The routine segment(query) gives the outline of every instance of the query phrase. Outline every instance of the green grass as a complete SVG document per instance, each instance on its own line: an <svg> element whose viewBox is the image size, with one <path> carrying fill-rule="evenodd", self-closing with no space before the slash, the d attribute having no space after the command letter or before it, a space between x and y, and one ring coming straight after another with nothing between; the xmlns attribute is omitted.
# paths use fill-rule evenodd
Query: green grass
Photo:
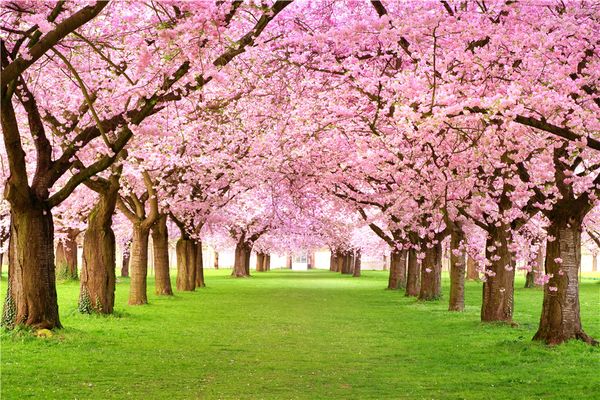
<svg viewBox="0 0 600 400"><path fill-rule="evenodd" d="M126 306L128 284L126 280L117 285L116 316L108 317L80 315L75 311L79 285L75 282L59 283L58 288L61 317L65 328L46 340L26 333L2 333L2 399L442 399L597 399L599 395L600 350L575 341L552 348L530 341L539 320L542 292L538 289L521 289L523 281L517 281L515 319L520 326L486 325L479 323L480 283L468 283L466 313L446 312L448 281L444 281L444 300L424 304L404 297L402 292L384 290L387 277L385 272L367 272L359 279L322 271L301 272L277 271L255 274L251 279L231 279L228 271L206 271L208 287L193 293L177 293L172 299L153 296L153 286L149 286L149 306ZM600 282L584 279L581 288L582 319L587 333L600 338Z"/></svg>

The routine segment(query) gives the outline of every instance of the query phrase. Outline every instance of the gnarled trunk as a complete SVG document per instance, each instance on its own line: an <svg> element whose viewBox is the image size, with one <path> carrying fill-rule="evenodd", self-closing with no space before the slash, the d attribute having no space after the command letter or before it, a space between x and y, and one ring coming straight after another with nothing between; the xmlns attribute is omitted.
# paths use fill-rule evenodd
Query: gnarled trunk
<svg viewBox="0 0 600 400"><path fill-rule="evenodd" d="M116 276L116 248L115 237L112 227L112 216L115 210L118 191L118 183L107 191L100 194L97 203L92 210L88 218L88 225L84 234L82 266L80 285L79 310L88 313L92 311L105 314L113 313Z"/></svg>
<svg viewBox="0 0 600 400"><path fill-rule="evenodd" d="M354 266L353 277L360 277L361 275L361 251L359 250L357 250L354 261Z"/></svg>
<svg viewBox="0 0 600 400"><path fill-rule="evenodd" d="M511 322L513 313L514 279L515 274L514 265L514 261L508 247L509 243L509 235L507 226L503 225L499 227L492 226L488 231L488 238L486 241L486 258L490 264L486 269L485 278L483 285L483 295L481 313L481 320L484 322Z"/></svg>
<svg viewBox="0 0 600 400"><path fill-rule="evenodd" d="M465 253L461 246L465 240L465 236L462 230L458 229L453 229L451 232L450 245L450 288L449 311L464 311L465 276L466 264Z"/></svg>
<svg viewBox="0 0 600 400"><path fill-rule="evenodd" d="M390 266L388 284L387 289L394 290L406 287L406 251L403 250L399 251L394 249L391 253L390 258Z"/></svg>
<svg viewBox="0 0 600 400"><path fill-rule="evenodd" d="M144 227L139 222L133 225L133 233L131 249L130 270L130 274L131 278L130 282L129 305L140 305L147 304L147 282L148 260L149 229Z"/></svg>
<svg viewBox="0 0 600 400"><path fill-rule="evenodd" d="M195 291L196 271L196 263L197 251L196 244L192 239L182 236L178 241L176 245L177 268L176 287L178 291Z"/></svg>
<svg viewBox="0 0 600 400"><path fill-rule="evenodd" d="M237 242L235 252L234 267L232 272L232 276L237 277L246 277L250 276L250 272L249 263L252 248L251 244L244 242Z"/></svg>
<svg viewBox="0 0 600 400"><path fill-rule="evenodd" d="M407 282L405 295L408 296L416 297L419 295L420 287L420 271L417 258L416 250L412 248L408 250L407 275Z"/></svg>
<svg viewBox="0 0 600 400"><path fill-rule="evenodd" d="M57 279L78 279L77 251L77 243L76 239L79 233L79 230L73 229L69 229L64 239L57 244L56 253L56 275Z"/></svg>
<svg viewBox="0 0 600 400"><path fill-rule="evenodd" d="M472 280L479 281L479 274L477 270L477 265L475 259L468 255L467 256L467 278L468 280Z"/></svg>
<svg viewBox="0 0 600 400"><path fill-rule="evenodd" d="M173 295L172 287L170 277L169 260L168 239L167 216L166 214L161 214L151 228L153 244L153 249L155 277L155 291L157 295Z"/></svg>
<svg viewBox="0 0 600 400"><path fill-rule="evenodd" d="M545 342L550 345L556 345L572 339L578 339L591 344L599 343L583 331L580 318L578 275L581 264L581 221L560 215L551 220L548 230L548 235L556 239L547 242L545 264L545 271L547 275L552 275L545 287L541 318L539 328L533 339Z"/></svg>
<svg viewBox="0 0 600 400"><path fill-rule="evenodd" d="M55 277L54 252L54 235L52 213L45 203L32 200L32 204L26 207L13 207L11 211L11 233L9 243L9 274L7 293L3 313L2 324L8 328L12 328L16 325L24 325L39 329L43 328L50 329L61 327L58 310Z"/></svg>
<svg viewBox="0 0 600 400"><path fill-rule="evenodd" d="M422 262L421 269L421 284L418 299L427 301L440 299L441 295L441 283L442 261L442 245L439 241L431 247L424 246L422 247L425 253L425 257Z"/></svg>
<svg viewBox="0 0 600 400"><path fill-rule="evenodd" d="M205 283L203 267L202 241L196 241L196 271L195 284L197 288L202 288L206 286Z"/></svg>

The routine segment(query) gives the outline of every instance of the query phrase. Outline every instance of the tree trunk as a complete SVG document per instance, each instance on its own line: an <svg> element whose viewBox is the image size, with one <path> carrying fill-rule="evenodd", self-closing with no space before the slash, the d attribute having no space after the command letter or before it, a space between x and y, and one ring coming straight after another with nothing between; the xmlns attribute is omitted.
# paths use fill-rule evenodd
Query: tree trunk
<svg viewBox="0 0 600 400"><path fill-rule="evenodd" d="M243 242L239 242L236 244L234 266L232 273L232 277L246 277L250 276L249 269L249 261L252 248L248 243Z"/></svg>
<svg viewBox="0 0 600 400"><path fill-rule="evenodd" d="M170 277L168 239L167 216L166 214L161 214L151 229L152 234L155 278L155 291L157 295L173 295L172 287Z"/></svg>
<svg viewBox="0 0 600 400"><path fill-rule="evenodd" d="M331 272L338 272L337 269L338 262L337 257L337 251L333 251L332 249L330 257L330 268L329 268Z"/></svg>
<svg viewBox="0 0 600 400"><path fill-rule="evenodd" d="M176 245L177 268L176 287L178 291L195 291L196 271L196 260L197 252L196 245L193 240L182 236L178 241Z"/></svg>
<svg viewBox="0 0 600 400"><path fill-rule="evenodd" d="M461 246L465 241L465 236L463 231L459 228L451 230L450 247L450 288L449 311L464 311L465 276L466 266L466 262L465 253Z"/></svg>
<svg viewBox="0 0 600 400"><path fill-rule="evenodd" d="M265 271L270 271L271 269L271 257L269 253L267 253L265 257L265 261L264 268Z"/></svg>
<svg viewBox="0 0 600 400"><path fill-rule="evenodd" d="M527 271L526 275L525 288L533 288L537 286L536 282L542 273L543 269L544 256L542 247L540 246L536 253L536 261L529 271Z"/></svg>
<svg viewBox="0 0 600 400"><path fill-rule="evenodd" d="M360 277L361 275L361 251L359 250L357 250L354 262L354 266L353 277Z"/></svg>
<svg viewBox="0 0 600 400"><path fill-rule="evenodd" d="M79 302L79 311L86 313L94 312L108 314L113 313L115 292L116 272L116 248L115 237L112 227L112 217L115 210L119 187L118 178L116 183L105 192L100 194L97 203L89 214L87 228L84 234L81 278Z"/></svg>
<svg viewBox="0 0 600 400"><path fill-rule="evenodd" d="M314 256L315 256L313 251L309 251L308 253L307 262L307 269L313 269L315 268L314 263Z"/></svg>
<svg viewBox="0 0 600 400"><path fill-rule="evenodd" d="M383 258L383 270L386 271L389 269L388 266L388 259L387 254L384 253Z"/></svg>
<svg viewBox="0 0 600 400"><path fill-rule="evenodd" d="M4 253L2 252L0 252L0 278L1 280L3 269L3 265Z"/></svg>
<svg viewBox="0 0 600 400"><path fill-rule="evenodd" d="M147 283L148 259L149 229L143 227L137 222L133 227L133 235L131 249L131 255L130 272L131 276L129 298L129 305L140 305L147 304Z"/></svg>
<svg viewBox="0 0 600 400"><path fill-rule="evenodd" d="M288 269L292 269L293 259L291 254L287 256L286 261L286 268Z"/></svg>
<svg viewBox="0 0 600 400"><path fill-rule="evenodd" d="M9 241L9 278L1 325L11 329L16 325L24 325L39 329L45 328L50 329L61 327L59 316L55 280L53 219L50 209L43 203L34 201L27 207L11 208L11 233Z"/></svg>
<svg viewBox="0 0 600 400"><path fill-rule="evenodd" d="M214 259L213 268L216 270L220 269L219 268L219 253L216 251L214 251Z"/></svg>
<svg viewBox="0 0 600 400"><path fill-rule="evenodd" d="M592 256L592 272L597 272L598 270L598 257L597 253L593 253ZM1 274L1 269L0 272Z"/></svg>
<svg viewBox="0 0 600 400"><path fill-rule="evenodd" d="M129 277L129 267L130 259L131 251L130 253L131 240L128 240L125 244L123 250L123 255L121 273L121 277Z"/></svg>
<svg viewBox="0 0 600 400"><path fill-rule="evenodd" d="M467 278L468 280L472 280L479 281L479 274L477 270L477 266L476 261L472 257L467 255Z"/></svg>
<svg viewBox="0 0 600 400"><path fill-rule="evenodd" d="M352 274L353 272L353 268L352 270L353 264L353 255L351 252L347 252L342 256L341 273L344 274Z"/></svg>
<svg viewBox="0 0 600 400"><path fill-rule="evenodd" d="M264 260L265 256L264 253L260 252L256 254L256 268L255 268L257 272L264 272Z"/></svg>
<svg viewBox="0 0 600 400"><path fill-rule="evenodd" d="M545 342L550 345L556 345L572 339L578 339L590 344L599 344L584 332L581 324L580 315L578 277L578 273L581 266L581 222L561 215L551 220L548 229L548 235L554 237L555 241L548 241L546 249L545 270L546 274L552 276L544 288L544 297L541 318L539 328L533 339Z"/></svg>
<svg viewBox="0 0 600 400"><path fill-rule="evenodd" d="M198 241L194 244L196 244L196 271L195 284L197 288L203 288L206 286L205 283L203 267L202 241Z"/></svg>
<svg viewBox="0 0 600 400"><path fill-rule="evenodd" d="M405 296L418 297L420 289L420 272L417 257L416 250L412 248L408 250L407 275L407 282Z"/></svg>
<svg viewBox="0 0 600 400"><path fill-rule="evenodd" d="M80 230L74 229L68 229L65 239L57 244L56 257L56 277L59 279L72 279L76 280L78 277L77 242L76 240Z"/></svg>
<svg viewBox="0 0 600 400"><path fill-rule="evenodd" d="M418 299L427 301L440 299L441 295L441 283L442 261L442 245L440 241L431 247L424 246L425 255L421 267L421 284Z"/></svg>
<svg viewBox="0 0 600 400"><path fill-rule="evenodd" d="M492 226L488 233L488 238L486 241L486 258L490 264L486 269L485 278L483 285L483 295L481 313L481 320L484 322L511 322L513 311L514 281L515 272L514 267L514 261L508 247L509 243L508 228L505 224L499 227Z"/></svg>
<svg viewBox="0 0 600 400"><path fill-rule="evenodd" d="M391 253L390 258L390 266L388 284L388 289L394 290L406 287L406 253L404 250L400 251L394 249Z"/></svg>

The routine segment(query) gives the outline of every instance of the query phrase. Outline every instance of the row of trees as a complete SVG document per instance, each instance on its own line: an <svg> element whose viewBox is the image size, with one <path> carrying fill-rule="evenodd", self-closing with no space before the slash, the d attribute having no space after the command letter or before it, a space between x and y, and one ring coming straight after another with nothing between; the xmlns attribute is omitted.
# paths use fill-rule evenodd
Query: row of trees
<svg viewBox="0 0 600 400"><path fill-rule="evenodd" d="M112 3L101 1L86 6L62 2L8 2L1 17L3 170L10 219L9 282L5 312L9 326L60 327L55 281L54 227L62 238L61 253L68 259L75 234L84 231L80 298L97 312L112 313L114 303L116 241L130 241L130 304L146 304L149 235L153 238L158 294L172 295L167 258L168 227L179 229L177 288L184 291L203 286L201 240L236 242L235 276L248 276L250 251L258 250L265 266L266 253L327 244L333 251L332 269L360 273L360 254L385 244L391 250L390 288L406 286L406 294L430 301L440 297L442 242L448 241L451 257L451 310L461 310L466 253L477 261L483 281L482 321L512 322L514 274L519 259L530 269L545 246L544 300L540 326L535 338L554 345L573 338L595 343L583 330L579 316L578 281L583 230L595 238L596 204L600 189L599 97L598 16L593 6L582 4L521 5L513 2L287 2L260 3L226 2ZM129 227L114 235L113 222L125 218Z"/></svg>

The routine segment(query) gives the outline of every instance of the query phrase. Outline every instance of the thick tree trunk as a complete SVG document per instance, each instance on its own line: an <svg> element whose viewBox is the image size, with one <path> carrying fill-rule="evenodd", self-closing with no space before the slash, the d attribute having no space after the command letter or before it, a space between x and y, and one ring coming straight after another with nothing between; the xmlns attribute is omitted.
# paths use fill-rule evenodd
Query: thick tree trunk
<svg viewBox="0 0 600 400"><path fill-rule="evenodd" d="M465 251L459 247L465 242L465 236L461 229L453 229L451 233L450 244L450 288L449 311L464 311L465 276L466 264Z"/></svg>
<svg viewBox="0 0 600 400"><path fill-rule="evenodd" d="M268 252L265 256L264 265L264 271L270 271L271 269L270 264L271 266L271 257L269 253Z"/></svg>
<svg viewBox="0 0 600 400"><path fill-rule="evenodd" d="M216 251L214 251L214 259L213 268L216 270L220 269L219 268L219 253Z"/></svg>
<svg viewBox="0 0 600 400"><path fill-rule="evenodd" d="M167 216L166 214L161 214L151 229L152 234L155 278L155 291L157 295L173 295L172 287L170 277L168 239Z"/></svg>
<svg viewBox="0 0 600 400"><path fill-rule="evenodd" d="M202 242L197 240L196 245L196 271L195 284L197 288L203 288L206 286L205 283L203 265Z"/></svg>
<svg viewBox="0 0 600 400"><path fill-rule="evenodd" d="M390 266L388 284L388 289L394 290L406 287L406 251L392 250L390 257Z"/></svg>
<svg viewBox="0 0 600 400"><path fill-rule="evenodd" d="M43 203L35 202L28 207L12 208L11 213L11 233L9 243L9 279L2 320L2 325L10 329L17 325L24 325L39 329L43 328L50 329L61 327L58 309L55 279L53 221L50 209Z"/></svg>
<svg viewBox="0 0 600 400"><path fill-rule="evenodd" d="M195 291L196 271L196 261L197 253L196 244L193 240L183 237L178 240L176 245L177 267L176 287L178 291Z"/></svg>
<svg viewBox="0 0 600 400"><path fill-rule="evenodd" d="M353 277L360 277L361 275L361 251L359 250L358 249L355 256L354 265Z"/></svg>
<svg viewBox="0 0 600 400"><path fill-rule="evenodd" d="M471 256L467 256L467 278L468 280L472 280L479 281L479 274L477 270L477 265L475 260Z"/></svg>
<svg viewBox="0 0 600 400"><path fill-rule="evenodd" d="M440 299L441 295L441 283L442 261L442 246L441 242L439 242L431 247L424 246L425 255L421 267L421 284L418 299L427 301Z"/></svg>
<svg viewBox="0 0 600 400"><path fill-rule="evenodd" d="M509 235L507 226L503 225L499 227L491 227L488 232L488 238L486 242L486 257L490 264L486 269L485 279L483 285L483 295L481 313L481 320L484 322L511 322L513 313L514 279L515 274L514 265L514 261L509 250Z"/></svg>
<svg viewBox="0 0 600 400"><path fill-rule="evenodd" d="M129 277L129 267L131 251L131 240L128 240L125 244L123 250L123 254L121 272L121 277Z"/></svg>
<svg viewBox="0 0 600 400"><path fill-rule="evenodd" d="M244 242L239 242L236 244L234 266L232 273L232 277L246 277L250 276L249 265L250 255L253 247L249 244Z"/></svg>
<svg viewBox="0 0 600 400"><path fill-rule="evenodd" d="M256 256L256 268L255 268L257 272L263 272L265 271L264 266L264 262L265 254L261 252L258 252Z"/></svg>
<svg viewBox="0 0 600 400"><path fill-rule="evenodd" d="M407 282L405 296L418 297L420 289L420 272L417 257L416 250L412 248L408 250L407 275Z"/></svg>
<svg viewBox="0 0 600 400"><path fill-rule="evenodd" d="M338 272L337 270L338 262L338 258L337 260L338 255L337 251L333 251L332 249L330 257L330 268L329 268L331 272Z"/></svg>
<svg viewBox="0 0 600 400"><path fill-rule="evenodd" d="M344 274L352 274L353 272L353 256L352 252L348 252L343 254L342 258L341 269L341 273Z"/></svg>
<svg viewBox="0 0 600 400"><path fill-rule="evenodd" d="M129 302L130 305L140 305L147 304L147 283L148 259L149 229L143 227L137 222L133 227L133 233L131 249L130 270L131 279L130 283Z"/></svg>
<svg viewBox="0 0 600 400"><path fill-rule="evenodd" d="M112 227L112 217L115 210L118 191L118 182L115 187L110 188L107 192L100 194L97 203L89 214L87 228L84 234L81 278L79 302L79 312L89 313L93 311L98 313L109 314L113 313L116 276L116 248L115 237Z"/></svg>
<svg viewBox="0 0 600 400"><path fill-rule="evenodd" d="M56 255L56 277L59 279L78 279L77 251L77 243L76 239L79 233L79 230L69 229L65 238L65 239L57 244Z"/></svg>
<svg viewBox="0 0 600 400"><path fill-rule="evenodd" d="M578 339L591 344L599 344L583 331L580 317L578 274L581 264L581 221L576 221L565 216L560 216L552 219L548 231L548 235L554 237L555 241L548 241L546 249L545 270L546 274L552 276L544 288L544 295L541 318L539 328L533 339L545 342L550 345L556 345L572 339Z"/></svg>

